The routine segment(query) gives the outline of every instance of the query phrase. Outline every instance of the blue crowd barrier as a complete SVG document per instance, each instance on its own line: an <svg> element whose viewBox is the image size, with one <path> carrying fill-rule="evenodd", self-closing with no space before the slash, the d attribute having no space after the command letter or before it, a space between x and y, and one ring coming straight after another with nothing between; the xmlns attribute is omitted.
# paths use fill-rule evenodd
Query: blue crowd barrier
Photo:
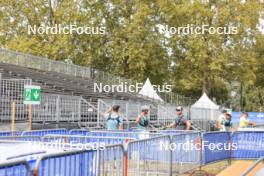
<svg viewBox="0 0 264 176"><path fill-rule="evenodd" d="M159 136L163 135L160 133L152 133L145 131L128 132L126 130L125 132L121 131L92 131L88 134L86 135L92 136L109 137L124 137L137 139L148 138Z"/></svg>
<svg viewBox="0 0 264 176"><path fill-rule="evenodd" d="M95 176L96 174L94 165L95 161L96 151L91 150L85 152L81 151L73 152L74 151L58 154L46 155L41 158L38 162L36 166L35 173L36 173L40 176L62 175L65 176L81 176L79 175Z"/></svg>
<svg viewBox="0 0 264 176"><path fill-rule="evenodd" d="M202 159L203 164L205 164L221 160L229 159L231 156L230 149L231 151L230 141L230 137L231 133L227 132L212 132L210 133L205 133L202 135L203 147L203 161Z"/></svg>
<svg viewBox="0 0 264 176"><path fill-rule="evenodd" d="M232 150L232 158L247 159L256 159L264 156L264 130L263 132L255 131L243 131L239 132L240 131L233 133L232 137L231 137L233 145L235 145L238 147L237 148Z"/></svg>
<svg viewBox="0 0 264 176"><path fill-rule="evenodd" d="M1 137L14 136L19 136L23 133L22 132L16 131L11 132L13 131L0 131L0 139Z"/></svg>
<svg viewBox="0 0 264 176"><path fill-rule="evenodd" d="M42 141L41 138L42 137L36 136L3 136L5 137L0 137L1 140L5 140L18 141L22 141L29 142L40 141L38 142Z"/></svg>
<svg viewBox="0 0 264 176"><path fill-rule="evenodd" d="M129 173L133 173L135 175L139 175L143 174L143 170L146 172L152 173L154 175L169 175L170 165L170 150L165 148L160 145L164 144L166 144L165 145L170 143L170 136L168 135L162 135L164 136L159 136L151 138L138 140L130 142L129 142L127 146L128 170ZM154 168L149 167L148 163L152 163L150 164L156 167Z"/></svg>
<svg viewBox="0 0 264 176"><path fill-rule="evenodd" d="M56 154L45 155L40 158L37 163L35 168L34 173L39 176L83 176L110 175L123 176L123 162L124 150L122 145L116 145L110 146L105 148L105 150L90 150L72 151ZM114 166L115 168L111 167Z"/></svg>
<svg viewBox="0 0 264 176"><path fill-rule="evenodd" d="M62 134L60 135L68 134L68 130L66 129L48 129L46 130L40 130L26 131L22 132L22 134L20 135L25 136L40 136L40 137L50 134Z"/></svg>
<svg viewBox="0 0 264 176"><path fill-rule="evenodd" d="M23 160L24 161L19 161L3 163L0 164L0 176L30 176L30 167L28 162Z"/></svg>
<svg viewBox="0 0 264 176"><path fill-rule="evenodd" d="M171 139L172 139L172 147L171 145L172 153L172 161L176 163L196 163L200 164L201 142L201 138L199 133L198 132L195 132L191 133L185 133L173 135Z"/></svg>
<svg viewBox="0 0 264 176"><path fill-rule="evenodd" d="M81 135L85 136L89 135L89 131L85 129L74 129L69 131L69 135Z"/></svg>

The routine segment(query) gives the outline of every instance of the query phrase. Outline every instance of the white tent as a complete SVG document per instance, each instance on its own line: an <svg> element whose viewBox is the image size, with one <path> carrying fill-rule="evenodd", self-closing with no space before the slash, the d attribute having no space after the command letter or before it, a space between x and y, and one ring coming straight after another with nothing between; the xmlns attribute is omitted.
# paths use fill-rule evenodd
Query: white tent
<svg viewBox="0 0 264 176"><path fill-rule="evenodd" d="M199 108L214 109L219 109L219 106L214 103L207 95L208 94L204 93L203 94L200 98L200 99L195 102L191 107L194 108Z"/></svg>
<svg viewBox="0 0 264 176"><path fill-rule="evenodd" d="M220 111L219 106L212 101L207 95L205 92L200 98L200 99L195 102L191 107L191 119L208 120L217 120L218 116L220 115Z"/></svg>
<svg viewBox="0 0 264 176"><path fill-rule="evenodd" d="M153 87L148 77L145 83L139 93L140 94L144 96L146 96L153 99L161 101L163 101L156 92Z"/></svg>

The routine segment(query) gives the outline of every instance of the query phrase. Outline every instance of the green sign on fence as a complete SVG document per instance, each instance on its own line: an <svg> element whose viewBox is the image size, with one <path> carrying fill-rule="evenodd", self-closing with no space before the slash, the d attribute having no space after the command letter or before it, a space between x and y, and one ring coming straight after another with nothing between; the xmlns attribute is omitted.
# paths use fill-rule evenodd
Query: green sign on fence
<svg viewBox="0 0 264 176"><path fill-rule="evenodd" d="M24 88L24 104L40 104L41 96L41 90L40 86L25 85Z"/></svg>

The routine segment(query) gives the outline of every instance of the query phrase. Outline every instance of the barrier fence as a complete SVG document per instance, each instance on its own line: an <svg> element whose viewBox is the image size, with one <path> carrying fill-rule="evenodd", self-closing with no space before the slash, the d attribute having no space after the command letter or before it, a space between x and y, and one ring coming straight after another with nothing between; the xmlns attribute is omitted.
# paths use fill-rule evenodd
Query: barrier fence
<svg viewBox="0 0 264 176"><path fill-rule="evenodd" d="M29 110L29 105L24 104L24 85L32 85L32 80L28 79L1 79L0 84L0 111L1 115L0 120L2 122L11 122L12 120L19 121L25 121L29 120L30 111L31 113L32 121L35 122L42 122L40 123L51 122L55 123L64 122L76 122L83 123L86 125L90 124L95 126L99 125L97 119L97 109L89 102L79 96L72 96L53 94L42 93L41 96L39 105L32 105L32 111Z"/></svg>
<svg viewBox="0 0 264 176"><path fill-rule="evenodd" d="M231 138L232 143L236 144L236 148L238 149L232 151L232 158L237 158L252 159L259 158L264 156L264 131L245 131L241 132L237 132L232 135Z"/></svg>
<svg viewBox="0 0 264 176"><path fill-rule="evenodd" d="M204 142L203 149L203 158L202 162L205 164L222 160L229 159L231 158L231 152L230 154L231 149L229 145L231 144L231 137L230 139L231 134L227 132L209 132L211 133L206 133L202 134L202 141ZM221 146L221 150L220 148Z"/></svg>
<svg viewBox="0 0 264 176"><path fill-rule="evenodd" d="M171 159L170 150L165 148L161 148L161 144L169 144L170 142L170 136L168 135L164 135L166 136L161 136L129 142L126 149L127 153L127 161L128 159L127 167L127 171L128 175L139 175L137 176L144 175L169 175L171 171L169 170L171 169L170 164Z"/></svg>
<svg viewBox="0 0 264 176"><path fill-rule="evenodd" d="M24 142L26 137L41 137L42 142L69 142L73 141L77 143L104 143L107 145L105 150L99 150L73 151L64 153L60 153L44 156L36 167L36 172L40 175L59 174L67 176L67 174L74 175L126 175L170 175L186 173L203 165L223 160L240 159L257 159L264 156L264 132L240 131L232 133L224 132L217 132L203 133L192 131L184 131L168 130L163 133L157 133L153 135L147 135L143 132L140 140L136 136L137 132L98 131L96 136L96 131L89 132L85 130L74 130L68 131L64 129L57 130L42 130L29 132L23 132L23 136L14 136L15 139L21 137ZM12 136L3 136L3 138L12 138Z"/></svg>
<svg viewBox="0 0 264 176"><path fill-rule="evenodd" d="M63 135L64 134L68 134L68 130L66 129L50 129L46 130L40 130L26 131L22 132L21 136L40 136L40 137L51 134L59 134Z"/></svg>
<svg viewBox="0 0 264 176"><path fill-rule="evenodd" d="M69 135L47 135L42 138L43 143L44 142L54 142L65 143L75 145L76 143L76 148L78 148L78 144L85 144L90 143L95 145L99 144L106 145L121 144L125 143L129 141L136 140L135 138L121 137L109 137L91 136L87 136ZM91 147L93 147L92 145Z"/></svg>
<svg viewBox="0 0 264 176"><path fill-rule="evenodd" d="M9 162L8 162L1 164L0 165L0 176L29 176L31 175L30 171L30 167L28 162L24 160L21 161Z"/></svg>
<svg viewBox="0 0 264 176"><path fill-rule="evenodd" d="M78 176L82 175L89 176L105 175L109 175L124 176L124 163L123 156L124 150L122 145L112 145L107 147L103 150L89 150L75 151L71 151L60 153L55 154L45 155L39 159L34 170L34 176L51 176L55 175L72 176Z"/></svg>
<svg viewBox="0 0 264 176"><path fill-rule="evenodd" d="M172 157L172 173L181 174L189 171L199 167L201 164L202 151L201 148L201 136L199 132L191 132L189 133L185 133L173 135L171 137L171 147L172 153L171 151Z"/></svg>

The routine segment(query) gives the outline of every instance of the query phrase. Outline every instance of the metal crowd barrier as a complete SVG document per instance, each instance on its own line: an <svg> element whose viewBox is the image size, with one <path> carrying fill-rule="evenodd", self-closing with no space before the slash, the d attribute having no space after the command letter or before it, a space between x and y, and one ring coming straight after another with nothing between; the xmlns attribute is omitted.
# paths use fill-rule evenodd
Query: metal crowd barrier
<svg viewBox="0 0 264 176"><path fill-rule="evenodd" d="M39 136L3 136L5 137L0 137L0 140L4 140L17 141L25 141L29 142L38 141L38 142L42 141L41 137Z"/></svg>
<svg viewBox="0 0 264 176"><path fill-rule="evenodd" d="M123 158L124 150L122 145L111 145L113 146L108 146L103 150L91 150L69 151L61 153L51 154L42 156L37 162L34 171L34 176L52 176L56 175L71 176L83 175L87 176L104 175L109 175L124 176L124 162Z"/></svg>
<svg viewBox="0 0 264 176"><path fill-rule="evenodd" d="M203 161L202 159L203 164L207 164L213 162L224 160L231 159L231 146L228 145L231 145L231 137L230 139L231 133L227 132L210 132L208 133L203 133L202 136L202 141L204 142L203 151ZM221 144L222 145L217 147L218 143L219 144ZM220 147L224 149L223 150L219 150Z"/></svg>
<svg viewBox="0 0 264 176"><path fill-rule="evenodd" d="M232 150L232 158L235 159L237 158L242 159L254 159L259 158L264 156L264 131L238 131L234 133L233 133L231 137L231 139L232 143L236 144L236 150Z"/></svg>
<svg viewBox="0 0 264 176"><path fill-rule="evenodd" d="M131 138L140 139L150 138L163 135L162 133L152 133L145 131L130 131L132 132L124 131L126 132L122 131L91 131L87 134L90 136L99 136L106 137L104 136L113 137L127 137Z"/></svg>
<svg viewBox="0 0 264 176"><path fill-rule="evenodd" d="M40 130L26 131L22 132L21 136L40 136L40 137L50 134L68 134L68 130L67 129L63 129L63 128L61 129L54 129Z"/></svg>
<svg viewBox="0 0 264 176"><path fill-rule="evenodd" d="M14 136L20 136L22 132L16 131L0 131L0 137Z"/></svg>
<svg viewBox="0 0 264 176"><path fill-rule="evenodd" d="M28 162L24 160L20 160L20 161L9 162L1 163L0 166L0 176L29 176L31 175L30 170L30 166Z"/></svg>
<svg viewBox="0 0 264 176"><path fill-rule="evenodd" d="M85 135L83 136L88 135L89 131L85 129L73 129L69 131L69 135Z"/></svg>
<svg viewBox="0 0 264 176"><path fill-rule="evenodd" d="M186 131L168 130L163 134L157 133L150 137L141 132L143 136L142 139L135 138L140 132L97 131L96 137L96 131L85 133L85 135L68 135L68 134L88 132L84 130L73 130L70 132L64 129L54 130L40 130L30 133L24 132L22 136L3 136L3 138L18 139L27 140L36 140L42 136L41 140L45 142L70 142L86 144L87 143L106 143L105 150L98 150L101 148L94 150L89 150L73 151L43 156L36 166L35 174L42 176L60 174L64 176L77 175L145 175L161 175L180 174L185 173L206 164L219 161L233 159L256 159L264 156L264 132L247 131L230 133L226 132L217 132L203 133L192 131ZM221 144L222 149L217 148L216 144ZM63 131L67 134L58 134ZM89 135L94 134L94 136Z"/></svg>
<svg viewBox="0 0 264 176"><path fill-rule="evenodd" d="M188 133L184 133L173 135L171 136L171 140L172 160L172 173L175 174L181 174L189 171L199 167L201 164L202 153L201 142L201 136L199 132L192 132Z"/></svg>
<svg viewBox="0 0 264 176"><path fill-rule="evenodd" d="M109 137L91 136L87 136L69 135L47 135L43 137L42 136L42 141L45 142L55 142L66 143L74 145L74 144L78 145L79 144L86 144L90 143L99 144L109 145L118 144L123 144L129 141L135 140L134 138L122 137Z"/></svg>
<svg viewBox="0 0 264 176"><path fill-rule="evenodd" d="M166 149L161 146L163 144L170 144L170 138L169 134L164 136L160 136L147 139L143 139L135 141L132 141L127 144L126 150L127 168L125 169L129 175L168 175L171 173L170 160L171 162L171 151Z"/></svg>

